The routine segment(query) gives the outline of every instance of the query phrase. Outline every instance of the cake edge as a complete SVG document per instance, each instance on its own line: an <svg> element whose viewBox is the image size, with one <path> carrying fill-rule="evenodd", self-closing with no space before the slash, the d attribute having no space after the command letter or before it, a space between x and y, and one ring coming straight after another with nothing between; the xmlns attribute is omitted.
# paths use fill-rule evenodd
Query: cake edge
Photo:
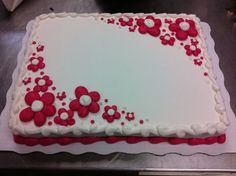
<svg viewBox="0 0 236 176"><path fill-rule="evenodd" d="M22 63L25 63L29 53L30 40L34 37L36 31L34 30L37 26L39 20L43 20L47 18L53 18L57 17L59 18L67 16L76 17L87 17L92 16L96 17L109 16L119 16L123 15L138 16L156 15L166 17L166 16L171 17L187 17L192 19L197 22L196 25L199 25L199 32L200 40L202 40L203 47L208 48L206 41L206 37L203 32L202 28L200 24L200 19L194 15L180 14L168 14L162 13L164 14L148 13L149 14L141 13L136 14L132 13L117 13L113 14L107 13L90 13L92 14L86 13L82 14L72 13L52 13L48 14L43 14L35 18L35 20L29 22L26 28L26 33L22 42L22 47L18 55L17 60L17 65L16 69L19 74L17 80L16 85L13 86L16 90L16 86L19 82L21 77L24 64L21 64L19 60L20 55L24 54L24 58L22 58ZM211 136L218 134L223 134L229 124L223 99L221 95L220 89L216 81L216 76L214 75L214 71L208 51L208 49L204 50L206 56L206 62L205 66L209 71L209 79L212 84L212 89L216 92L215 95L216 106L215 107L216 111L220 114L219 119L219 124L209 124L207 129L201 129L197 126L190 126L190 128L176 129L163 129L159 128L158 131L160 135L158 136L168 136L172 135L180 137L184 137L186 134L190 134L191 136L199 136L203 134L207 133ZM30 133L25 131L23 128L18 128L16 120L14 120L14 110L15 106L13 102L12 107L14 106L14 108L11 108L9 125L12 130L14 134L19 134L24 136ZM32 134L39 134L45 136L44 128L40 128ZM15 101L16 97L16 91L12 95L12 100ZM141 133L142 136L146 136L144 135ZM193 133L194 130L195 135ZM54 133L54 131L51 132Z"/></svg>

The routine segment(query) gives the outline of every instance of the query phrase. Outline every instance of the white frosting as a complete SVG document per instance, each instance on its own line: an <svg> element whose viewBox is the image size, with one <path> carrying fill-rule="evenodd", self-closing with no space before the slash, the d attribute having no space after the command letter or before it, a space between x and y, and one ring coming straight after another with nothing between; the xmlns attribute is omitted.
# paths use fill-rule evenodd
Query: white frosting
<svg viewBox="0 0 236 176"><path fill-rule="evenodd" d="M155 26L155 22L151 19L146 19L145 18L144 23L147 27L151 28Z"/></svg>
<svg viewBox="0 0 236 176"><path fill-rule="evenodd" d="M113 109L109 109L107 112L109 116L110 115L111 116L115 114L115 111Z"/></svg>
<svg viewBox="0 0 236 176"><path fill-rule="evenodd" d="M13 98L14 99L11 112L10 126L14 134L52 136L68 135L79 136L89 134L104 133L108 135L121 134L119 135L166 136L188 137L216 135L224 133L229 124L222 97L215 77L202 30L199 24L200 20L193 15L179 14L111 14L87 14L65 13L56 14L52 13L41 15L35 19L32 28L27 30L28 40L24 45L25 59L20 70L19 80ZM135 111L135 121L126 121L124 116L110 124L102 118L103 106L98 114L91 114L87 117L82 119L74 112L75 125L66 127L56 125L39 127L35 126L33 121L26 123L19 121L19 112L27 106L24 100L25 87L21 82L23 78L30 76L34 80L39 74L30 74L26 68L28 57L32 53L33 47L30 42L36 39L41 42L48 49L43 52L46 66L44 71L50 76L59 91L66 91L67 95L65 101L68 107L69 102L75 98L74 89L79 85L84 85L90 90L96 90L101 93L102 99L109 98L109 103L118 105L120 112L123 105L127 107L127 111ZM199 36L195 39L199 41L204 57L203 69L208 73L207 77L203 77L201 70L189 61L184 49L163 46L155 37L143 36L136 32L131 34L124 28L119 28L115 25L109 25L96 19L110 17L118 18L125 15L135 18L153 15L164 23L164 19L188 18L195 21ZM91 97L81 98L80 103L85 106L91 104ZM37 111L42 108L42 104L33 102L31 108ZM65 47L63 43L57 42L58 36L70 46ZM140 119L147 119L142 126L138 123ZM61 102L56 99L55 106L60 107ZM145 22L148 27L153 26L152 22ZM95 119L95 123L91 127L90 119ZM124 126L120 125L122 121L126 122ZM95 31L99 28L99 36ZM52 28L61 30L51 31ZM104 41L104 37L111 39ZM155 46L156 50L148 46ZM99 42L103 40L103 45ZM58 68L62 72L57 72Z"/></svg>
<svg viewBox="0 0 236 176"><path fill-rule="evenodd" d="M39 87L40 86L44 86L46 83L47 82L43 79L40 79L38 82Z"/></svg>
<svg viewBox="0 0 236 176"><path fill-rule="evenodd" d="M87 95L83 95L79 98L81 99L79 100L81 105L86 106L90 105L92 101L91 97Z"/></svg>
<svg viewBox="0 0 236 176"><path fill-rule="evenodd" d="M170 36L165 36L164 39L166 40L170 40Z"/></svg>
<svg viewBox="0 0 236 176"><path fill-rule="evenodd" d="M34 101L33 102L31 106L32 110L32 111L37 112L41 111L42 110L44 106L42 101L36 100Z"/></svg>
<svg viewBox="0 0 236 176"><path fill-rule="evenodd" d="M195 51L196 50L196 46L192 45L191 44L190 49L191 51Z"/></svg>
<svg viewBox="0 0 236 176"><path fill-rule="evenodd" d="M129 18L127 16L123 16L122 18L124 22L129 22Z"/></svg>
<svg viewBox="0 0 236 176"><path fill-rule="evenodd" d="M30 62L34 65L37 65L39 62L39 60L35 58Z"/></svg>
<svg viewBox="0 0 236 176"><path fill-rule="evenodd" d="M60 117L62 120L66 120L68 118L68 114L65 112L64 112L60 114Z"/></svg>
<svg viewBox="0 0 236 176"><path fill-rule="evenodd" d="M185 31L189 30L190 26L189 23L185 22L181 22L179 25L182 30Z"/></svg>

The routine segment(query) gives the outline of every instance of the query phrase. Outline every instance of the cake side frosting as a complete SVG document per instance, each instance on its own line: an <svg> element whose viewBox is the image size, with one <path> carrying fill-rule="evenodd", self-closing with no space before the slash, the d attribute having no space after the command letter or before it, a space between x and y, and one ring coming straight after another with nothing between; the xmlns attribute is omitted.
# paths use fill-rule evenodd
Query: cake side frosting
<svg viewBox="0 0 236 176"><path fill-rule="evenodd" d="M68 135L79 136L88 134L90 135L103 133L106 135L112 135L117 134L121 135L164 136L175 136L182 137L189 136L213 135L225 133L224 132L228 123L224 105L216 79L214 75L210 58L207 52L207 48L204 35L200 26L200 20L193 15L188 15L182 14L178 15L172 14L125 14L86 14L62 13L60 14L54 14L42 15L36 18L31 30L26 32L31 33L28 41L24 63L22 65L17 85L22 88L17 88L14 97L14 101L11 116L10 125L15 134L27 135L41 135L45 136L56 135ZM214 94L215 110L218 115L217 119L213 121L213 123L208 122L207 124L188 124L184 126L177 126L173 125L163 126L146 122L144 118L139 118L137 122L132 122L134 115L130 112L128 112L122 117L129 121L124 125L124 120L116 123L109 123L109 121L114 121L122 116L122 110L108 104L107 107L100 105L100 110L105 112L98 114L104 117L99 120L100 124L95 123L96 118L79 121L75 119L80 119L74 112L75 122L70 122L72 126L53 124L51 126L47 118L47 125L37 126L33 123L22 123L19 119L19 113L26 105L22 91L25 87L21 80L29 76L33 81L40 86L36 88L41 90L40 85L45 85L46 81L49 87L53 87L53 83L57 82L54 77L50 75L40 75L38 71L36 76L31 74L27 75L29 72L25 66L30 62L44 68L42 63L46 64L45 72L50 70L47 70L46 55L44 56L42 51L42 58L45 58L44 61L40 60L33 62L33 60L28 60L33 52L32 41L37 40L37 36L39 24L45 20L54 19L62 19L67 17L74 18L89 18L96 19L98 21L103 18L112 24L119 20L119 25L129 25L129 19L123 17L137 18L149 16L147 15L160 19L161 23L165 23L164 19L169 19L173 21L178 18L190 19L194 21L198 32L198 44L204 57L204 61L198 60L194 60L194 64L199 65L203 65L205 71L204 74L209 81ZM169 39L174 38L176 42L180 38L185 36L175 32L175 37L170 35L162 35L162 31L156 32L148 31L143 25L151 27L156 24L158 25L158 20L155 24L150 20L141 21L138 28L140 33L147 33L155 37L157 34L163 44L172 45L174 41ZM103 99L105 105L105 99L104 92L93 91L91 88L86 88L96 93L89 97L85 95L81 98L78 98L81 104L85 106L93 100L95 104ZM57 112L60 109L62 110L57 113L61 118L66 118L71 114L66 110L68 108L59 108L57 98L56 93L54 97L56 101L50 104L50 111L56 111L52 108L55 107ZM36 111L39 111L43 105L38 101L30 107ZM196 46L192 45L186 46L186 44L184 49L188 52L196 51ZM68 97L75 96L73 90L71 90L72 94L66 95L67 105L71 103ZM43 50L43 46L47 47L47 43L38 46L37 50ZM45 94L46 99L52 95L41 92L41 98ZM188 27L188 24L182 24L183 31ZM82 93L86 90L78 89L78 94ZM63 98L63 91L57 96ZM82 111L81 110L79 116L85 116ZM95 105L92 111L96 112L97 110ZM136 29L132 28L129 28L130 32ZM44 76L45 79L35 79ZM53 115L54 119L57 115ZM197 55L199 53L192 53ZM80 125L73 125L78 123Z"/></svg>

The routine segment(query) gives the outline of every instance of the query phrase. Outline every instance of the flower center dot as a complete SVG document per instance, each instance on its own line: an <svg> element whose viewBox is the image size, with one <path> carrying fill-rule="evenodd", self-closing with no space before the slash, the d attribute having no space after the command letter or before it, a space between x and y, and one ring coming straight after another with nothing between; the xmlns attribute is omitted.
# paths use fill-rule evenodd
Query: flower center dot
<svg viewBox="0 0 236 176"><path fill-rule="evenodd" d="M46 82L44 79L40 79L38 82L39 87L40 86L44 86Z"/></svg>
<svg viewBox="0 0 236 176"><path fill-rule="evenodd" d="M185 22L181 22L179 25L182 30L185 31L189 30L190 26L189 23Z"/></svg>
<svg viewBox="0 0 236 176"><path fill-rule="evenodd" d="M31 104L32 111L37 112L41 111L42 110L44 105L43 106L43 102L38 100L34 100L36 101L33 101L32 106Z"/></svg>
<svg viewBox="0 0 236 176"><path fill-rule="evenodd" d="M144 22L145 25L150 28L154 27L155 25L154 21L150 19L145 19Z"/></svg>
<svg viewBox="0 0 236 176"><path fill-rule="evenodd" d="M68 118L68 114L66 112L62 112L64 113L61 113L60 117L62 120L66 120Z"/></svg>
<svg viewBox="0 0 236 176"><path fill-rule="evenodd" d="M192 45L191 44L190 49L191 51L195 51L196 49L196 47Z"/></svg>
<svg viewBox="0 0 236 176"><path fill-rule="evenodd" d="M129 22L129 18L125 16L123 18L124 23L125 22Z"/></svg>
<svg viewBox="0 0 236 176"><path fill-rule="evenodd" d="M37 65L39 62L39 60L35 58L36 59L34 59L30 62L34 65Z"/></svg>
<svg viewBox="0 0 236 176"><path fill-rule="evenodd" d="M164 39L166 40L170 40L170 36L165 36Z"/></svg>
<svg viewBox="0 0 236 176"><path fill-rule="evenodd" d="M87 106L91 104L92 100L90 96L86 95L82 95L80 98L80 104L84 106Z"/></svg>
<svg viewBox="0 0 236 176"><path fill-rule="evenodd" d="M115 112L113 109L109 109L107 113L108 113L108 115L112 116L113 114L114 116Z"/></svg>

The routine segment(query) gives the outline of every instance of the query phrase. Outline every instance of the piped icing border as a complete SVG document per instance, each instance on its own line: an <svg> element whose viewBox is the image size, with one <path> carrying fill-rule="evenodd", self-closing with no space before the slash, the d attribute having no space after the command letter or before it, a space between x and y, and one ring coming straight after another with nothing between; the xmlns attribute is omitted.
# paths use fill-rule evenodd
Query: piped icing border
<svg viewBox="0 0 236 176"><path fill-rule="evenodd" d="M107 18L112 17L118 19L122 16L141 17L145 17L149 15L156 17L163 18L167 17L180 18L187 18L195 21L196 27L198 31L200 38L199 44L203 50L204 60L205 58L204 69L208 71L203 75L208 76L210 82L215 93L215 100L216 104L215 108L219 115L219 123L213 124L207 124L204 126L196 125L194 124L189 127L176 128L172 127L159 127L161 126L146 128L148 127L141 127L138 129L134 129L131 127L127 126L120 129L114 129L109 127L105 128L103 127L96 129L92 128L84 129L81 127L73 126L66 128L61 127L55 128L45 126L37 128L37 130L27 131L19 127L16 119L14 118L19 111L22 107L18 106L19 97L22 96L20 92L15 92L13 98L17 97L13 104L13 110L11 111L11 115L10 126L15 134L29 135L40 134L44 136L49 136L52 134L60 135L61 134L65 135L72 132L75 136L79 136L85 133L91 133L95 134L103 131L107 135L113 135L116 131L123 135L138 135L147 136L151 135L158 136L172 136L185 137L186 135L195 136L208 135L223 134L229 124L224 104L224 102L220 93L220 89L217 84L215 75L214 75L210 57L207 52L206 37L203 33L202 29L200 25L200 20L194 15L178 14L180 15L172 14L153 14L155 13L147 14L140 13L138 14L132 14L128 13L122 14L121 13L115 14L86 14L66 13L62 13L56 14L52 13L50 14L45 14L41 15L34 20L33 24L31 29L27 28L26 34L28 41L23 43L23 46L21 52L24 52L26 58L30 57L31 49L31 42L34 38L36 34L39 21L44 20L48 18L62 18L68 16L73 18L80 17L93 17L99 20L99 18ZM19 78L23 78L27 70L21 67ZM28 77L23 84L26 84L31 81ZM44 47L40 46L37 50L42 51ZM27 62L27 59L24 59L23 64L24 66ZM165 35L162 42L167 39ZM19 79L17 85L19 85L21 80ZM126 116L128 119L133 117ZM147 23L148 26L153 24ZM113 21L108 22L113 24ZM186 48L186 51L190 48ZM140 120L140 123L144 122ZM195 61L197 64L199 62Z"/></svg>
<svg viewBox="0 0 236 176"><path fill-rule="evenodd" d="M145 141L154 144L164 143L165 142L174 145L181 144L196 145L200 145L204 144L208 145L217 143L220 144L224 143L226 139L226 137L223 133L223 135L213 137L201 138L188 138L190 139L183 138L179 138L171 137L173 138L163 137L121 137L117 136L107 137L61 137L55 138L51 137L45 138L21 137L23 136L14 135L14 141L19 144L24 144L29 146L40 145L46 146L49 145L54 144L67 145L73 143L92 144L98 142L105 142L109 144L111 144L119 142L125 142L130 144L134 144Z"/></svg>

